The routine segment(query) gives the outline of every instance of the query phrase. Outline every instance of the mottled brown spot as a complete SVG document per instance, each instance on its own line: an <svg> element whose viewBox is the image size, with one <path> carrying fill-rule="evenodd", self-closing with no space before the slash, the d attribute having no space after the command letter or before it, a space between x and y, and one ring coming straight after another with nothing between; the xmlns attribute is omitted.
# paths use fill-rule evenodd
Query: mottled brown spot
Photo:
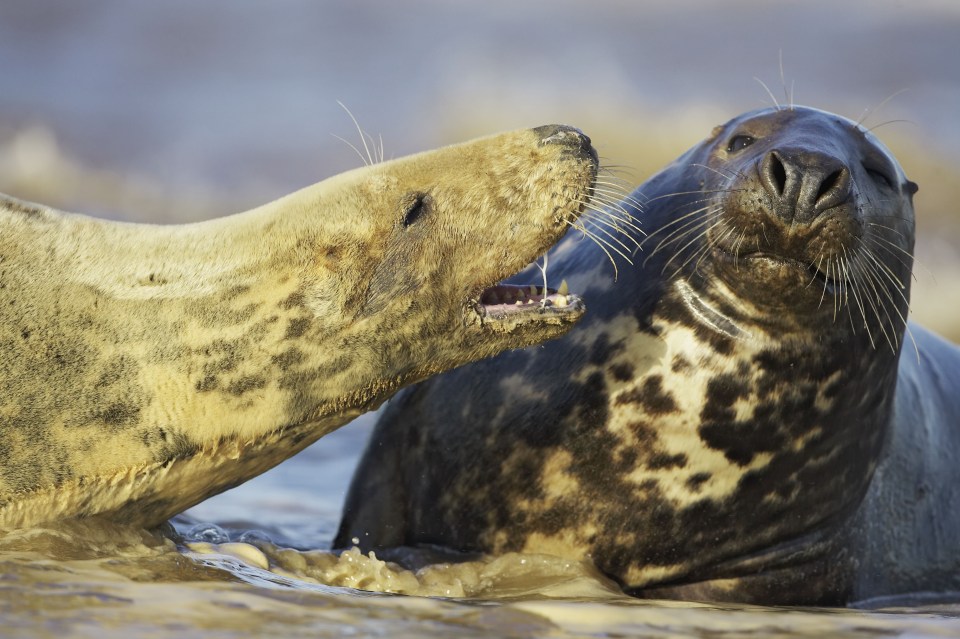
<svg viewBox="0 0 960 639"><path fill-rule="evenodd" d="M282 369L287 369L302 362L305 358L303 352L296 348L291 348L271 358L271 361Z"/></svg>
<svg viewBox="0 0 960 639"><path fill-rule="evenodd" d="M10 199L3 198L2 208L12 213L19 214L29 217L35 217L43 215L43 210L35 206L29 205L25 203Z"/></svg>
<svg viewBox="0 0 960 639"><path fill-rule="evenodd" d="M630 363L623 362L614 364L609 367L609 371L615 380L623 382L629 381L633 378L634 368Z"/></svg>
<svg viewBox="0 0 960 639"><path fill-rule="evenodd" d="M622 347L622 342L611 342L607 334L601 334L592 345L589 357L589 362L598 366L604 366Z"/></svg>
<svg viewBox="0 0 960 639"><path fill-rule="evenodd" d="M211 391L217 388L219 384L218 379L215 375L207 375L196 383L195 389L200 392L206 392Z"/></svg>
<svg viewBox="0 0 960 639"><path fill-rule="evenodd" d="M240 396L250 391L264 388L267 382L266 378L260 375L248 375L233 381L227 387L228 392L236 396Z"/></svg>
<svg viewBox="0 0 960 639"><path fill-rule="evenodd" d="M672 361L671 368L672 372L677 373L682 373L688 371L691 367L690 363L682 354L678 354L674 356Z"/></svg>
<svg viewBox="0 0 960 639"><path fill-rule="evenodd" d="M686 466L687 462L687 455L682 453L672 455L662 452L656 452L650 456L646 463L647 468L653 470L676 468L682 468Z"/></svg>
<svg viewBox="0 0 960 639"><path fill-rule="evenodd" d="M237 285L232 287L226 292L225 297L228 299L232 299L237 297L249 291L251 287L248 285Z"/></svg>
<svg viewBox="0 0 960 639"><path fill-rule="evenodd" d="M686 481L686 485L695 492L699 492L702 488L702 485L711 479L712 474L708 472L699 472L690 476Z"/></svg>
<svg viewBox="0 0 960 639"><path fill-rule="evenodd" d="M303 293L298 291L290 294L287 298L280 302L279 307L280 309L288 311L298 308L305 308L306 305Z"/></svg>
<svg viewBox="0 0 960 639"><path fill-rule="evenodd" d="M96 416L106 424L112 426L121 426L131 424L137 421L139 417L141 408L136 404L124 402L116 402L107 407L105 410Z"/></svg>
<svg viewBox="0 0 960 639"><path fill-rule="evenodd" d="M310 327L311 321L309 318L297 318L291 320L288 324L284 338L285 339L295 339L303 336Z"/></svg>
<svg viewBox="0 0 960 639"><path fill-rule="evenodd" d="M629 423L628 427L641 446L646 447L654 445L658 439L655 429L646 422L637 421Z"/></svg>
<svg viewBox="0 0 960 639"><path fill-rule="evenodd" d="M642 389L642 401L648 413L655 415L661 415L678 411L677 406L671 394L665 391L662 386L662 377L658 375L654 375L645 380Z"/></svg>
<svg viewBox="0 0 960 639"><path fill-rule="evenodd" d="M662 388L662 376L655 375L645 379L641 387L632 389L620 395L614 403L618 406L632 404L642 406L646 414L657 416L675 412L678 410L676 403L672 396Z"/></svg>

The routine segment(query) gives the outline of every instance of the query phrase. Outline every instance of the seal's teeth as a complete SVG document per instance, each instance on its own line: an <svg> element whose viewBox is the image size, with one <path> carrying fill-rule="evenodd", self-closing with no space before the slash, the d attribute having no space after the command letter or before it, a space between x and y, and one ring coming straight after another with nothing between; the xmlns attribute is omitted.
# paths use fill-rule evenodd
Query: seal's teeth
<svg viewBox="0 0 960 639"><path fill-rule="evenodd" d="M534 285L530 285L529 288L529 294L530 296L534 296L538 295L538 288Z"/></svg>
<svg viewBox="0 0 960 639"><path fill-rule="evenodd" d="M557 291L558 295L563 296L568 295L569 291L567 280L563 279ZM564 306L566 302L564 299Z"/></svg>
<svg viewBox="0 0 960 639"><path fill-rule="evenodd" d="M566 294L558 294L551 297L550 300L554 306L561 307L566 307L568 304L568 299ZM560 286L563 288L563 285Z"/></svg>
<svg viewBox="0 0 960 639"><path fill-rule="evenodd" d="M521 306L523 305L523 301L518 299L515 303L516 306Z"/></svg>

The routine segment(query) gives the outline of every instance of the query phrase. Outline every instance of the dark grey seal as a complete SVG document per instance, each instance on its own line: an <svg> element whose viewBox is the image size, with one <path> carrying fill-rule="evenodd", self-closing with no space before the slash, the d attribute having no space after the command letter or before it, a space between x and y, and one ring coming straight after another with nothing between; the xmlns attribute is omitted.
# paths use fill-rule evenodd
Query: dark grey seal
<svg viewBox="0 0 960 639"><path fill-rule="evenodd" d="M335 545L373 549L423 544L490 553L520 550L589 559L639 597L719 600L773 604L832 604L907 592L960 590L960 349L906 320L914 238L913 194L916 190L886 147L856 123L819 110L796 107L751 112L730 121L636 190L646 232L642 262L612 282L601 247L569 236L551 256L551 270L563 273L591 304L585 321L561 340L465 367L415 387L388 406L355 477Z"/></svg>

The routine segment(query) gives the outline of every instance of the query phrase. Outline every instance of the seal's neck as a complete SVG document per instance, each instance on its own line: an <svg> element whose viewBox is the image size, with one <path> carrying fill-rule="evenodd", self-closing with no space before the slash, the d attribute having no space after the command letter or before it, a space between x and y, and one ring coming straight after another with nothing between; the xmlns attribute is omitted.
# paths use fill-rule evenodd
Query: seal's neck
<svg viewBox="0 0 960 639"><path fill-rule="evenodd" d="M6 496L17 496L6 511L0 508L0 527L29 525L35 517L56 518L58 510L83 515L107 513L129 502L145 523L156 523L207 497L269 468L331 430L374 406L403 380L373 379L368 361L377 355L357 337L366 329L326 308L317 310L318 275L311 244L320 221L305 212L319 210L328 184L321 183L256 210L223 219L189 225L162 227L119 223L39 209L0 218L7 227L0 235L0 252L6 264L0 302L4 349L10 350L0 406L11 419L0 425L5 441L23 443L0 472L0 507ZM326 220L323 228L336 227L337 221ZM71 494L84 503L69 503Z"/></svg>
<svg viewBox="0 0 960 639"><path fill-rule="evenodd" d="M638 387L656 377L660 394L670 398L658 414L645 415L657 450L676 462L669 471L672 481L663 482L663 472L649 464L633 481L657 481L664 498L664 508L674 510L678 522L693 518L710 533L701 538L701 546L686 553L683 565L664 565L655 580L680 582L738 578L740 566L730 560L781 544L792 544L854 512L864 494L881 452L896 380L896 353L861 343L840 328L775 333L759 322L745 326L734 312L717 308L680 282L664 296L652 318L650 330L666 343L661 361L634 383ZM628 583L651 582L639 572L654 576L656 560L641 569ZM674 551L669 544L650 539L651 549L662 548L666 560ZM652 410L641 402L636 410ZM632 397L629 387L621 396Z"/></svg>

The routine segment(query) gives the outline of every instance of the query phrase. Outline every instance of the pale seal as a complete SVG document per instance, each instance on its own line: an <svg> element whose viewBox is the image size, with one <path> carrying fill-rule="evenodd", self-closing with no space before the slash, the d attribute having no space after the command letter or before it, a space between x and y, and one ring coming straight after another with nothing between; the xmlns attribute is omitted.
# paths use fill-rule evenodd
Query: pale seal
<svg viewBox="0 0 960 639"><path fill-rule="evenodd" d="M119 223L66 213L4 197L0 209L0 529L29 526L61 518L98 516L150 527L208 497L262 472L363 412L377 406L400 387L461 364L558 336L583 314L583 304L574 296L546 305L537 289L534 303L513 306L481 304L485 288L522 269L555 243L588 205L597 170L597 157L587 137L571 127L551 126L518 131L359 169L329 179L248 212L197 224L160 226Z"/></svg>
<svg viewBox="0 0 960 639"><path fill-rule="evenodd" d="M960 350L914 324L904 337L914 238L912 195L916 189L886 148L858 124L822 111L799 107L751 112L731 120L638 189L634 197L646 203L638 216L648 234L636 268L621 268L617 283L603 272L605 257L593 244L564 240L549 262L592 302L587 319L561 340L460 369L405 392L388 406L355 477L336 544L367 549L432 543L460 550L543 552L591 560L636 596L795 604L832 604L904 592L960 590Z"/></svg>

